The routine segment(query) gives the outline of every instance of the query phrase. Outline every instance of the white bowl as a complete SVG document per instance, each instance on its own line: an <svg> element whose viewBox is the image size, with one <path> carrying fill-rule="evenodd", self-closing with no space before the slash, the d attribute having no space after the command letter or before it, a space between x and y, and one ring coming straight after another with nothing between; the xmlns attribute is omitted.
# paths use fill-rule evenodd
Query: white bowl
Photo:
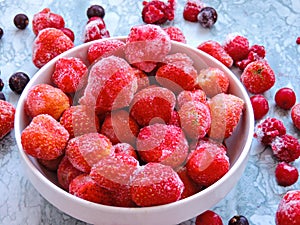
<svg viewBox="0 0 300 225"><path fill-rule="evenodd" d="M199 50L177 42L172 42L172 46L171 53L180 52L185 53L194 60L197 71L208 66L212 67L216 67L224 71L230 81L230 88L229 92L243 99L245 103L246 108L238 125L233 135L225 141L229 150L229 156L231 164L231 168L222 178L212 185L196 194L185 199L169 204L158 206L138 208L127 208L107 206L90 202L71 195L58 186L55 174L46 170L40 166L36 159L29 156L23 151L21 143L21 132L29 124L29 119L24 112L24 102L31 87L37 84L44 83L51 83L50 77L54 69L54 65L58 58L71 56L86 59L87 49L94 41L76 47L56 57L40 69L30 81L20 97L16 110L15 121L15 136L21 157L25 170L30 181L40 194L52 204L62 211L78 219L93 224L104 225L171 225L180 223L194 217L204 211L212 207L226 196L238 182L245 168L247 161L252 141L254 126L254 117L250 101L247 93L237 77L226 67L218 61L209 55ZM117 37L113 38L124 41L126 37Z"/></svg>

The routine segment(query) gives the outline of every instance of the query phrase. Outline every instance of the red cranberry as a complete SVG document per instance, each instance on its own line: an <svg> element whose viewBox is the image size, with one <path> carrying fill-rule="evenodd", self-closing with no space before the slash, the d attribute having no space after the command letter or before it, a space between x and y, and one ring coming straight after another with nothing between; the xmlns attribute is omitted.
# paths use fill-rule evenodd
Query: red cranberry
<svg viewBox="0 0 300 225"><path fill-rule="evenodd" d="M296 43L296 44L300 45L300 35L298 38L297 36Z"/></svg>
<svg viewBox="0 0 300 225"><path fill-rule="evenodd" d="M250 99L252 106L254 114L255 121L261 119L267 114L269 110L269 106L268 102L264 96L259 94L257 95L251 96Z"/></svg>
<svg viewBox="0 0 300 225"><path fill-rule="evenodd" d="M3 36L4 32L2 28L0 26L0 40Z"/></svg>
<svg viewBox="0 0 300 225"><path fill-rule="evenodd" d="M63 33L69 37L73 43L75 39L75 37L74 32L70 29L65 27L60 29L60 30L64 32Z"/></svg>
<svg viewBox="0 0 300 225"><path fill-rule="evenodd" d="M0 77L0 91L2 91L4 87L4 83L2 79Z"/></svg>
<svg viewBox="0 0 300 225"><path fill-rule="evenodd" d="M298 179L299 175L297 168L285 162L281 162L276 166L275 173L275 177L278 184L278 185L286 187L286 186L290 186L296 183Z"/></svg>
<svg viewBox="0 0 300 225"><path fill-rule="evenodd" d="M22 30L24 29L28 26L29 22L29 21L28 17L24 14L17 14L14 18L14 23L17 28Z"/></svg>
<svg viewBox="0 0 300 225"><path fill-rule="evenodd" d="M1 90L0 93L0 100L2 100L6 101L6 99L4 94Z"/></svg>
<svg viewBox="0 0 300 225"><path fill-rule="evenodd" d="M87 16L88 18L95 17L99 17L104 18L105 15L105 11L103 7L99 5L91 5L87 10Z"/></svg>
<svg viewBox="0 0 300 225"><path fill-rule="evenodd" d="M275 95L275 101L276 103L280 108L288 110L289 109L293 107L293 106L296 102L296 96L294 91L290 88L285 87L278 90Z"/></svg>
<svg viewBox="0 0 300 225"><path fill-rule="evenodd" d="M18 94L21 94L23 90L29 81L30 79L28 75L23 72L15 72L9 79L9 86L11 90Z"/></svg>
<svg viewBox="0 0 300 225"><path fill-rule="evenodd" d="M249 223L246 217L241 215L237 215L233 217L229 220L228 225L249 225Z"/></svg>
<svg viewBox="0 0 300 225"><path fill-rule="evenodd" d="M200 11L197 17L199 23L205 28L210 28L214 25L217 20L217 13L215 9L211 7L203 7Z"/></svg>
<svg viewBox="0 0 300 225"><path fill-rule="evenodd" d="M221 217L216 213L210 210L208 210L200 214L196 217L195 225L223 225L223 223Z"/></svg>

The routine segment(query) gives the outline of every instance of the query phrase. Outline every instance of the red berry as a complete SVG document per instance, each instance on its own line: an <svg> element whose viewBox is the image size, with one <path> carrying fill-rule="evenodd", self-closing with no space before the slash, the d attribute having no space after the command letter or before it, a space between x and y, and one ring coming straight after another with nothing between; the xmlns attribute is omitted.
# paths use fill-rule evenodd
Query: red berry
<svg viewBox="0 0 300 225"><path fill-rule="evenodd" d="M300 37L297 37L296 42L299 46L300 44Z"/></svg>
<svg viewBox="0 0 300 225"><path fill-rule="evenodd" d="M224 46L223 46L226 52L231 56L234 61L239 61L247 58L249 51L249 42L247 38L241 35L235 34L229 34L228 36L227 34L226 40Z"/></svg>
<svg viewBox="0 0 300 225"><path fill-rule="evenodd" d="M205 103L207 103L206 93L203 90L199 89L195 89L197 90L189 91L184 91L180 92L177 96L177 104L179 110L185 103L186 103L190 101L195 101Z"/></svg>
<svg viewBox="0 0 300 225"><path fill-rule="evenodd" d="M181 198L179 199L183 199L193 195L200 191L202 188L203 187L197 184L188 176L186 167L184 166L177 170L177 173L180 178L182 181L184 185L184 189L181 195Z"/></svg>
<svg viewBox="0 0 300 225"><path fill-rule="evenodd" d="M190 0L186 1L183 12L183 18L188 21L192 22L196 22L198 21L197 17L199 13L204 6L204 4L200 1L202 0Z"/></svg>
<svg viewBox="0 0 300 225"><path fill-rule="evenodd" d="M259 95L254 95L250 97L251 104L254 112L254 116L255 120L259 120L261 119L268 113L269 109L269 105L267 100L263 95L257 94Z"/></svg>
<svg viewBox="0 0 300 225"><path fill-rule="evenodd" d="M275 177L277 182L280 186L284 186L284 187L293 185L293 184L297 182L299 176L298 169L295 167L285 162L281 162L276 166L275 173Z"/></svg>
<svg viewBox="0 0 300 225"><path fill-rule="evenodd" d="M167 27L163 29L169 36L171 40L178 41L176 42L186 43L186 39L183 33L180 28L173 26L169 26L171 27Z"/></svg>
<svg viewBox="0 0 300 225"><path fill-rule="evenodd" d="M85 27L84 32L84 42L89 42L91 41L110 37L110 33L109 32L106 28L106 25L104 21L101 17L91 17Z"/></svg>
<svg viewBox="0 0 300 225"><path fill-rule="evenodd" d="M15 110L14 106L10 103L3 100L0 100L0 140L5 136L14 128L14 124Z"/></svg>
<svg viewBox="0 0 300 225"><path fill-rule="evenodd" d="M142 17L143 21L147 24L161 24L165 23L168 19L166 14L167 6L163 1L155 0L156 1L151 1L149 2L143 1L143 5L144 5L142 12Z"/></svg>
<svg viewBox="0 0 300 225"><path fill-rule="evenodd" d="M64 155L61 155L61 156L51 160L37 159L37 161L47 169L51 171L57 171L59 165L64 157Z"/></svg>
<svg viewBox="0 0 300 225"><path fill-rule="evenodd" d="M130 144L126 143L122 142L124 143L118 143L114 145L113 144L113 149L115 154L126 154L133 157L138 160L137 152L136 151Z"/></svg>
<svg viewBox="0 0 300 225"><path fill-rule="evenodd" d="M275 95L275 101L278 106L283 109L288 110L292 108L296 102L296 95L294 91L290 88L285 87L278 90Z"/></svg>
<svg viewBox="0 0 300 225"><path fill-rule="evenodd" d="M68 36L71 40L73 43L75 39L75 37L74 33L71 29L67 28L64 27L59 29L62 31L63 31L64 34Z"/></svg>
<svg viewBox="0 0 300 225"><path fill-rule="evenodd" d="M223 225L222 219L221 218L216 212L209 210L206 211L200 214L196 217L195 225Z"/></svg>
<svg viewBox="0 0 300 225"><path fill-rule="evenodd" d="M257 54L260 58L264 58L266 54L266 50L265 50L264 46L260 45L252 45L249 50L249 52L253 52Z"/></svg>
<svg viewBox="0 0 300 225"><path fill-rule="evenodd" d="M299 103L295 105L294 105L291 111L291 116L294 126L300 130L300 103Z"/></svg>

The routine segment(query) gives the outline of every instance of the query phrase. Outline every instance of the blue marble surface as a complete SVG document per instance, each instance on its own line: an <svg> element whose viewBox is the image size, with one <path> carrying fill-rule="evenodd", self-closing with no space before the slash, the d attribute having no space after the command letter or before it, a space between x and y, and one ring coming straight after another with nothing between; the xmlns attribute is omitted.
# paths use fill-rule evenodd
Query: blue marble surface
<svg viewBox="0 0 300 225"><path fill-rule="evenodd" d="M212 29L204 29L199 24L183 21L182 13L185 1L177 0L177 6L175 20L165 25L174 25L180 27L187 39L187 43L195 47L202 42L209 39L215 40L222 43L228 33L239 32L248 38L251 44L257 44L264 45L267 51L267 60L275 72L277 80L275 86L264 94L269 101L270 109L268 116L273 116L282 120L290 133L300 139L300 132L293 126L290 116L290 111L282 110L275 106L274 95L277 89L284 86L293 88L297 95L297 102L300 102L300 45L296 45L296 39L300 34L300 0L202 0L205 4L214 7L218 13L218 21ZM0 0L0 25L4 30L4 35L0 42L0 62L1 78L6 84L3 91L8 101L16 106L19 96L15 94L9 89L8 79L12 73L19 71L26 72L29 76L33 76L37 69L33 64L31 58L34 37L31 24L24 30L17 30L13 23L14 16L18 13L26 13L31 20L34 14L46 7L63 16L67 26L75 32L75 46L82 43L84 26L87 20L86 9L92 4L100 4L105 8L106 14L104 19L111 36L126 36L133 25L142 23L141 15L142 1L122 0L75 1L71 0L58 1L50 0L41 1L19 0ZM249 160L244 174L236 187L219 203L213 208L222 218L225 225L234 214L244 214L249 220L250 224L257 225L273 225L277 206L283 194L292 189L300 189L300 180L292 186L284 188L277 185L274 176L276 161L272 156L270 149L262 146L254 138ZM0 224L7 225L28 224L32 225L61 224L86 224L65 214L46 201L33 187L24 174L13 131L0 142ZM194 225L194 218L181 224L182 225ZM298 159L294 165L300 169L300 163Z"/></svg>

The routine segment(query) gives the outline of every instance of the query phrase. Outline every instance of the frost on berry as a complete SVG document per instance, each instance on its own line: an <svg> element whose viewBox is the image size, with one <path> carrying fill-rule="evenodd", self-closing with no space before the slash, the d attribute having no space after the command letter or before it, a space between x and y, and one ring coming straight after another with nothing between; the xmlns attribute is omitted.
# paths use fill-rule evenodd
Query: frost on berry
<svg viewBox="0 0 300 225"><path fill-rule="evenodd" d="M15 110L14 106L10 103L3 100L0 100L0 140L5 136L14 128L14 124Z"/></svg>

